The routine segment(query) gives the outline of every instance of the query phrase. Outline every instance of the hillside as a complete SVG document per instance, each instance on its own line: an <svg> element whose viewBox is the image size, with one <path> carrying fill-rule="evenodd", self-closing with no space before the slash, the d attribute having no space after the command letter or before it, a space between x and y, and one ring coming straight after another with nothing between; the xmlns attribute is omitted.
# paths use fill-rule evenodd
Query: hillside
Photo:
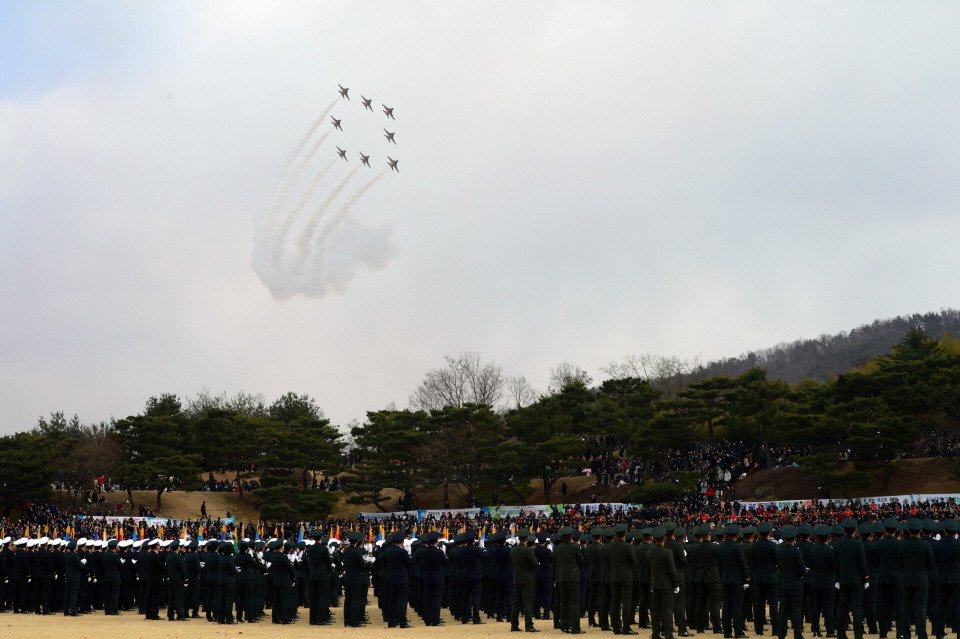
<svg viewBox="0 0 960 639"><path fill-rule="evenodd" d="M939 339L946 334L960 335L960 310L946 309L941 311L874 321L846 332L778 344L772 347L706 363L691 374L694 380L722 376L735 377L754 367L766 368L768 379L779 379L792 383L807 379L826 380L829 376L842 374L889 350L892 346L900 341L911 327L921 326L928 336Z"/></svg>

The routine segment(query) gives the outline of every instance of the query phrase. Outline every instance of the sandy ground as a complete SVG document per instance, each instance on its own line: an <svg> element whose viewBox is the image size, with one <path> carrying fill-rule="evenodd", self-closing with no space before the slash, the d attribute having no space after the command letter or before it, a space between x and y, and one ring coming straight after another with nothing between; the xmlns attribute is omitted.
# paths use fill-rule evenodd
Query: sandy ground
<svg viewBox="0 0 960 639"><path fill-rule="evenodd" d="M410 610L407 614L413 629L388 629L384 623L374 623L362 628L346 628L342 626L342 609L334 609L334 626L311 626L306 622L308 611L301 608L301 617L294 625L280 626L264 621L254 624L242 624L223 626L205 621L202 617L185 622L168 622L165 618L165 610L161 610L162 621L147 621L141 616L129 611L108 620L101 612L77 617L23 615L8 613L0 615L0 637L11 637L37 639L97 639L119 637L126 639L205 639L274 639L280 634L286 639L352 636L367 639L386 639L404 635L410 639L456 637L466 639L481 639L489 637L515 638L527 635L510 634L509 623L500 623L490 620L483 625L459 624L444 613L445 626L427 628ZM565 636L553 628L552 621L534 621L542 636ZM587 628L585 618L581 626L586 633L597 637L610 637L613 633L606 633L594 628ZM374 606L368 609L371 621L379 621L382 617ZM721 635L708 633L695 635L696 639L722 639ZM638 639L651 639L650 629L639 629ZM770 639L776 637L768 630L764 636ZM753 638L752 623L748 633ZM810 638L809 627L805 636ZM788 631L788 637L792 637L792 631Z"/></svg>

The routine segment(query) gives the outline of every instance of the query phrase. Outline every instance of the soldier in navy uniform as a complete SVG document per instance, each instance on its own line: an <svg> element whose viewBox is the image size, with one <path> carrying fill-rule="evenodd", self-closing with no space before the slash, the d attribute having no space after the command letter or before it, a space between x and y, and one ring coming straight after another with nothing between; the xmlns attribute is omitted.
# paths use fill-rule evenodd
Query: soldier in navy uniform
<svg viewBox="0 0 960 639"><path fill-rule="evenodd" d="M445 569L448 563L447 556L436 546L441 534L437 532L431 532L421 537L422 547L416 555L416 561L419 567L421 586L421 616L426 626L439 626L441 622L440 615L445 577Z"/></svg>
<svg viewBox="0 0 960 639"><path fill-rule="evenodd" d="M119 541L114 539L108 542L107 551L103 558L105 592L104 597L104 615L119 615L119 599L123 564L118 552Z"/></svg>
<svg viewBox="0 0 960 639"><path fill-rule="evenodd" d="M413 565L411 555L403 548L404 533L398 531L390 534L387 540L388 546L377 561L383 561L388 574L386 585L389 591L387 615L388 627L393 628L410 628L406 613L408 603L410 583L410 575Z"/></svg>
<svg viewBox="0 0 960 639"><path fill-rule="evenodd" d="M327 545L322 543L323 533L322 529L313 529L310 534L315 543L306 548L305 557L305 571L309 578L309 625L331 625L330 601L331 597L330 586L331 557Z"/></svg>

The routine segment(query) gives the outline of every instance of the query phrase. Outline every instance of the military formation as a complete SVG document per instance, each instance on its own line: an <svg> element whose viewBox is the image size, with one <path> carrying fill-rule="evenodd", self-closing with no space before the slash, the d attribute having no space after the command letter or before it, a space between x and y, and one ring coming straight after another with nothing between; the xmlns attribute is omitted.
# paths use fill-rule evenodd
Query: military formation
<svg viewBox="0 0 960 639"><path fill-rule="evenodd" d="M631 531L626 523L582 531L566 526L551 534L523 529L483 536L469 530L447 541L436 531L411 540L405 532L392 532L385 540L370 545L361 531L347 534L343 543L315 529L305 541L116 541L37 539L0 539L0 610L14 613L75 616L100 611L107 615L138 612L149 620L203 620L224 624L269 620L280 625L294 623L306 608L310 625L366 626L377 610L388 628L507 622L511 631L539 632L550 628L571 634L584 634L592 628L618 635L636 635L648 629L652 639L670 639L714 632L730 639L767 635L802 639L805 627L816 637L847 639L873 635L886 639L928 639L928 625L935 639L957 632L960 618L960 521L921 519L860 522L849 516L836 525L753 526L701 524L688 531L673 521ZM340 621L331 611L342 606Z"/></svg>

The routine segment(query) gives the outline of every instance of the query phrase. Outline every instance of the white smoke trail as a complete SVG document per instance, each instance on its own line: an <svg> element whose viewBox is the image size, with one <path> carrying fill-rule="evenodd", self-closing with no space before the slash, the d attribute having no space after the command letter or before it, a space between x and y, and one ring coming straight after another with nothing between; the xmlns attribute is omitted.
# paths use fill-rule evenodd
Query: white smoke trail
<svg viewBox="0 0 960 639"><path fill-rule="evenodd" d="M340 207L336 216L328 223L323 228L315 243L315 246L322 249L331 235L334 233L353 208L368 190L388 172L383 170L381 173L352 193Z"/></svg>
<svg viewBox="0 0 960 639"><path fill-rule="evenodd" d="M270 218L272 219L276 217L280 209L287 200L290 190L307 167L322 144L331 133L329 130L317 140L303 156L283 180L277 193L272 199L271 213ZM285 225L289 225L287 220L294 214L288 212L285 221Z"/></svg>
<svg viewBox="0 0 960 639"><path fill-rule="evenodd" d="M301 193L296 205L286 212L282 220L271 235L273 247L272 252L272 261L279 267L286 244L287 236L292 225L297 216L304 207L324 177L338 160L334 159L319 171Z"/></svg>
<svg viewBox="0 0 960 639"><path fill-rule="evenodd" d="M352 170L330 193L318 207L302 231L296 244L299 252L297 264L299 266L306 260L309 255L311 241L321 220L331 205L342 192L351 178L356 174L360 167L357 167Z"/></svg>
<svg viewBox="0 0 960 639"><path fill-rule="evenodd" d="M338 100L334 99L311 126L303 137L294 151L289 155L286 163L271 191L268 201L274 201L277 197L277 193L287 181L287 177L293 164L325 119L336 105Z"/></svg>

